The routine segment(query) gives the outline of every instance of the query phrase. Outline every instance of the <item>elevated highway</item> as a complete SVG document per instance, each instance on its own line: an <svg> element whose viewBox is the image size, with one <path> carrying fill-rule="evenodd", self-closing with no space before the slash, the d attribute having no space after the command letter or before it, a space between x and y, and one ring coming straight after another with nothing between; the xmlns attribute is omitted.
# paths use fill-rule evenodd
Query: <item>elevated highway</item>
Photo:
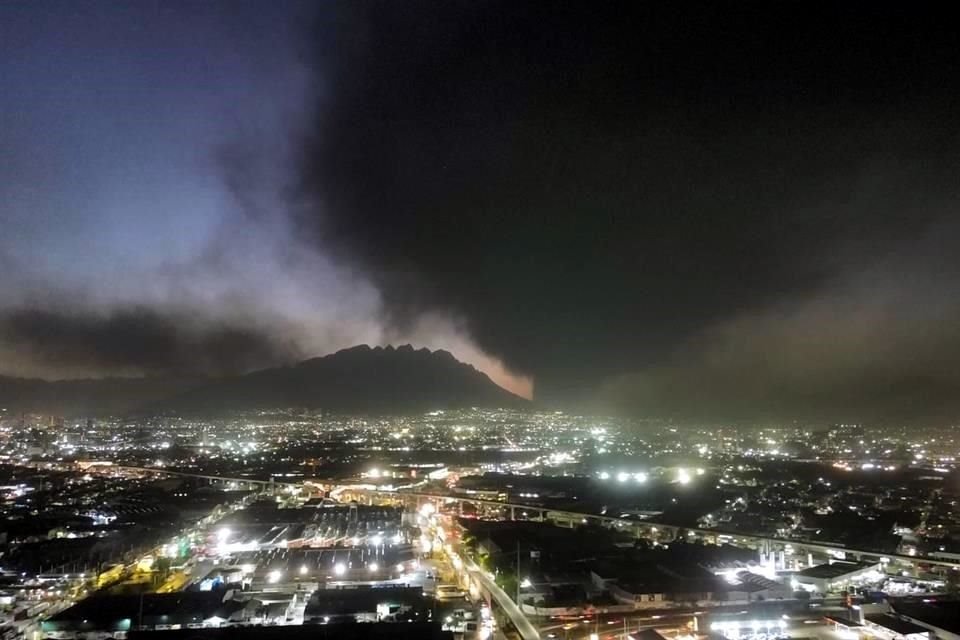
<svg viewBox="0 0 960 640"><path fill-rule="evenodd" d="M788 546L798 553L817 553L836 556L842 553L844 557L862 561L895 561L912 565L922 564L960 570L960 561L920 556L884 553L872 550L853 548L834 543L767 536L715 529L694 528L646 519L637 519L591 513L568 511L521 503L513 503L453 495L411 492L397 492L355 488L350 492L380 499L411 501L415 503L426 501L453 501L463 504L470 504L492 508L509 509L513 520L518 510L530 514L539 514L539 519L550 519L562 524L586 523L591 522L619 528L629 527L639 539L663 532L668 539L675 539L681 531L695 538L715 541L719 539L735 546L747 546L767 553L785 550Z"/></svg>
<svg viewBox="0 0 960 640"><path fill-rule="evenodd" d="M144 473L150 473L178 477L207 480L211 482L234 483L255 487L268 488L272 486L281 487L295 487L299 488L303 486L303 481L278 481L274 478L266 479L260 479L245 477L235 477L211 475L196 473L175 471L158 467L145 467L118 465L112 465L101 469L116 469Z"/></svg>
<svg viewBox="0 0 960 640"><path fill-rule="evenodd" d="M638 538L650 538L662 533L666 539L675 539L681 531L695 538L716 541L720 540L729 544L757 549L764 553L782 551L789 547L799 553L815 553L850 558L860 561L894 561L914 566L921 564L960 570L960 561L924 556L884 553L873 550L854 548L835 543L768 536L716 529L701 529L647 519L626 518L601 514L561 510L531 504L504 502L467 496L404 491L387 491L349 485L344 487L343 495L362 498L397 501L418 504L427 501L453 501L458 503L510 510L511 519L515 519L517 512L537 515L542 520L550 519L559 524L595 523L620 528L629 527ZM110 468L182 477L203 479L218 482L231 482L263 487L303 487L303 481L282 481L220 476L174 471L161 468L114 465Z"/></svg>

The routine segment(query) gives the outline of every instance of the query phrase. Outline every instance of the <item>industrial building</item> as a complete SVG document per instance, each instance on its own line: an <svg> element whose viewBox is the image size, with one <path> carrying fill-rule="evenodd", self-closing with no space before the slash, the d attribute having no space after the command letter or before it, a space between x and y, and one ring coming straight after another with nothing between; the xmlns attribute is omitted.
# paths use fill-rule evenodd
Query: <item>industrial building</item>
<svg viewBox="0 0 960 640"><path fill-rule="evenodd" d="M793 574L792 583L795 588L817 593L825 593L842 590L857 582L880 579L883 575L881 563L861 563L836 561L832 563L814 566Z"/></svg>

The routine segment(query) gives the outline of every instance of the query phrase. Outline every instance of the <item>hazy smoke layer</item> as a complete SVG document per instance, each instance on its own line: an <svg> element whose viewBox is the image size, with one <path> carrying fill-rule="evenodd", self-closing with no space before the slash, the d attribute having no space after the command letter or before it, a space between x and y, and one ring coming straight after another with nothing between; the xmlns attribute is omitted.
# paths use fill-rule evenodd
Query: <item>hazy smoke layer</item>
<svg viewBox="0 0 960 640"><path fill-rule="evenodd" d="M954 414L955 377L941 354L954 352L959 308L942 302L957 288L956 228L940 225L957 205L957 75L948 78L936 70L960 60L937 16L801 4L678 7L645 3L563 3L456 2L339 2L322 13L311 38L318 106L303 148L303 187L325 206L307 210L305 218L339 255L373 277L390 318L400 323L427 310L460 315L481 348L536 378L539 399L576 404L601 390L599 407L698 418L909 415ZM929 233L949 239L930 249Z"/></svg>
<svg viewBox="0 0 960 640"><path fill-rule="evenodd" d="M952 356L958 345L960 267L958 227L960 48L942 15L804 3L678 7L645 3L408 2L137 4L56 12L56 21L39 18L21 3L0 5L0 122L0 372L55 377L120 373L219 373L279 363L359 343L408 342L452 351L511 388L548 402L704 420L807 419L951 420L960 412Z"/></svg>
<svg viewBox="0 0 960 640"><path fill-rule="evenodd" d="M328 245L290 225L291 213L304 203L293 197L303 112L309 111L308 76L296 52L305 18L314 14L312 4L242 2L154 5L13 6L0 6L0 52L5 90L0 98L0 149L0 373L60 378L76 376L222 374L285 363L360 343L409 342L448 350L489 372L497 381L529 396L530 380L513 376L476 346L453 315L424 315L398 329L387 318L378 290L366 274L329 257Z"/></svg>

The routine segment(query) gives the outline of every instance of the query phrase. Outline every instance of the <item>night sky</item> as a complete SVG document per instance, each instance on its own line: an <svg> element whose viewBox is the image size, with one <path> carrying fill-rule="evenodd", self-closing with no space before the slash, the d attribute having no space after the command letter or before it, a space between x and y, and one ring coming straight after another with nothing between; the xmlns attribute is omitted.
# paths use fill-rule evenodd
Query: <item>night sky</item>
<svg viewBox="0 0 960 640"><path fill-rule="evenodd" d="M446 348L510 388L551 405L702 421L845 420L954 423L960 416L960 52L949 18L915 4L782 2L728 3L397 1L373 2L56 2L7 0L0 13L0 373L54 378L108 375L222 374L297 360L361 342Z"/></svg>

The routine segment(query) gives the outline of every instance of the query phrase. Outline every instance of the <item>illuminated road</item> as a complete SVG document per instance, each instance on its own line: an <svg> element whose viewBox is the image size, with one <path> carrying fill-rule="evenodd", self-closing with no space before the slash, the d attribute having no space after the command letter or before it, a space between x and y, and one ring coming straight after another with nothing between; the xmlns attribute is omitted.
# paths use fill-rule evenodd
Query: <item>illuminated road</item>
<svg viewBox="0 0 960 640"><path fill-rule="evenodd" d="M466 560L465 565L470 573L492 597L507 615L524 640L540 640L541 636L537 630L529 621L519 608L507 594L476 565L472 561Z"/></svg>
<svg viewBox="0 0 960 640"><path fill-rule="evenodd" d="M714 529L706 530L650 520L634 520L601 514L556 510L537 505L504 502L442 494L388 491L354 487L350 487L354 492L394 500L403 499L444 501L448 500L503 509L517 509L539 512L543 518L548 513L572 522L585 522L589 521L607 524L640 527L658 527L708 538L720 536L729 536L728 544L743 547L745 543L754 544L772 544L792 547L803 552L813 552L829 554L844 553L858 560L867 559L878 562L883 558L915 567L921 564L960 569L960 562L924 556L914 556L847 547L841 544L789 538L782 538ZM235 478L171 471L161 468L113 466L118 469L221 481L290 487L303 487L303 481L283 482Z"/></svg>
<svg viewBox="0 0 960 640"><path fill-rule="evenodd" d="M841 553L847 554L856 559L871 559L877 562L882 558L913 566L921 564L960 569L960 562L924 556L914 556L847 547L842 544L789 538L783 538L714 529L702 529L644 519L638 520L592 513L557 510L538 505L503 502L486 499L452 495L360 488L351 488L358 494L393 500L409 500L452 501L501 509L523 510L539 513L543 518L548 514L568 522L585 523L589 521L597 523L638 527L658 527L665 530L682 531L702 537L713 538L720 536L728 536L727 544L743 547L745 543L790 546L800 551L830 554Z"/></svg>

